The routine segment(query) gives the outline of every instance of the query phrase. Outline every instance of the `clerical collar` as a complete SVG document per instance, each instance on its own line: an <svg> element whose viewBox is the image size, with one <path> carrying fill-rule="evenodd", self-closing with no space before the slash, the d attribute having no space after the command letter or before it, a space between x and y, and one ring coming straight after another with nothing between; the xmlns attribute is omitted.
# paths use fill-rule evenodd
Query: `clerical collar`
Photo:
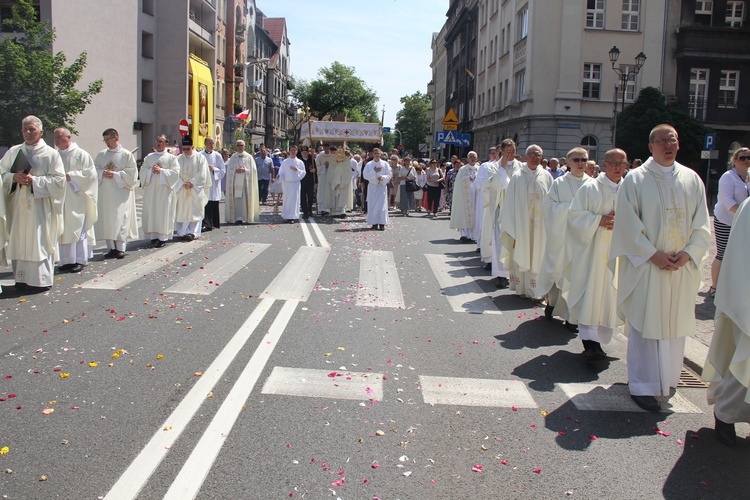
<svg viewBox="0 0 750 500"><path fill-rule="evenodd" d="M616 183L607 177L605 173L603 173L599 175L601 175L605 178L604 179L614 191L615 190L619 187L619 181Z"/></svg>
<svg viewBox="0 0 750 500"><path fill-rule="evenodd" d="M167 150L165 149L161 151L156 150L154 153L155 154L159 156L163 155L163 154L167 153Z"/></svg>
<svg viewBox="0 0 750 500"><path fill-rule="evenodd" d="M587 178L588 177L585 173L579 177L577 177L570 172L566 172L565 176L566 175L569 175L574 181L580 183L584 182Z"/></svg>
<svg viewBox="0 0 750 500"><path fill-rule="evenodd" d="M112 149L108 149L108 152L118 152L122 150L123 149L121 145L117 144L119 145L116 148Z"/></svg>
<svg viewBox="0 0 750 500"><path fill-rule="evenodd" d="M58 151L62 154L63 153L67 153L74 149L74 148L78 146L75 144L77 143L71 142L67 149L59 149L58 147Z"/></svg>

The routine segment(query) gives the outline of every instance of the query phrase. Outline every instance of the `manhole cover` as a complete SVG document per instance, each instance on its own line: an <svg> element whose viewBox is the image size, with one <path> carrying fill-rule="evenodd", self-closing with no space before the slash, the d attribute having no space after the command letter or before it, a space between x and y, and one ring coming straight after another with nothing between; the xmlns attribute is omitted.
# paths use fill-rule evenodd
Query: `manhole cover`
<svg viewBox="0 0 750 500"><path fill-rule="evenodd" d="M701 380L697 375L697 374L687 367L683 366L681 372L678 384L678 387L695 388L706 388L709 386Z"/></svg>

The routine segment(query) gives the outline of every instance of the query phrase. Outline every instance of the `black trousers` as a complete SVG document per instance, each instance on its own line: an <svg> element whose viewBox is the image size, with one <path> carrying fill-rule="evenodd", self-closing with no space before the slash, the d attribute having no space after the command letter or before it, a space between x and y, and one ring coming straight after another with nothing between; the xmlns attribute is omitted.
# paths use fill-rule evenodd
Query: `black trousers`
<svg viewBox="0 0 750 500"><path fill-rule="evenodd" d="M315 202L315 195L314 184L311 183L309 184L302 183L300 193L300 209L303 215L307 216L311 216L313 213L313 206Z"/></svg>
<svg viewBox="0 0 750 500"><path fill-rule="evenodd" d="M220 228L220 214L219 201L208 201L205 207L205 215L203 223L204 227L209 229L214 228Z"/></svg>
<svg viewBox="0 0 750 500"><path fill-rule="evenodd" d="M258 179L259 191L259 198L261 203L266 203L268 194L268 190L270 181L266 180Z"/></svg>
<svg viewBox="0 0 750 500"><path fill-rule="evenodd" d="M363 179L362 182L362 201L363 213L367 213L368 209L367 196L369 181Z"/></svg>
<svg viewBox="0 0 750 500"><path fill-rule="evenodd" d="M427 186L427 195L427 208L428 212L436 213L438 208L442 189L438 186Z"/></svg>

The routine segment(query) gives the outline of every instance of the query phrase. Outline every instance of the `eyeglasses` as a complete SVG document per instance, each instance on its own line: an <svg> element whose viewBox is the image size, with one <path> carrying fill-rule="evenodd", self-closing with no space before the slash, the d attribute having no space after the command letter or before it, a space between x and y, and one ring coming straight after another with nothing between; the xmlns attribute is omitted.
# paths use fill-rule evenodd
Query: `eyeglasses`
<svg viewBox="0 0 750 500"><path fill-rule="evenodd" d="M750 156L739 156L738 155L737 160L742 161L748 161L750 160Z"/></svg>
<svg viewBox="0 0 750 500"><path fill-rule="evenodd" d="M611 161L605 161L606 164L617 167L626 167L630 164L626 161L621 161L617 162Z"/></svg>
<svg viewBox="0 0 750 500"><path fill-rule="evenodd" d="M533 151L526 154L536 157L542 157L542 153L540 152Z"/></svg>
<svg viewBox="0 0 750 500"><path fill-rule="evenodd" d="M571 158L567 160L572 163L576 163L587 162L588 160L587 158L583 158L580 157L576 158Z"/></svg>
<svg viewBox="0 0 750 500"><path fill-rule="evenodd" d="M661 139L653 141L652 142L652 143L662 145L660 146L671 145L676 145L679 141L675 138L668 138L666 139Z"/></svg>

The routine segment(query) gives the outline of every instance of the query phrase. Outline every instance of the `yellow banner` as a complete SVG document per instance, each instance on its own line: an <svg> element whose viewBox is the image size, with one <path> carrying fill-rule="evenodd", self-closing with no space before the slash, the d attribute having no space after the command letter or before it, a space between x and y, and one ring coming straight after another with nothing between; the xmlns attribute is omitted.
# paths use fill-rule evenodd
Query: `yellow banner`
<svg viewBox="0 0 750 500"><path fill-rule="evenodd" d="M203 148L205 144L205 138L212 134L212 126L214 119L214 85L211 71L207 63L193 54L190 54L189 62L191 75L190 81L191 103L189 111L192 118L190 134L193 139L194 147Z"/></svg>

